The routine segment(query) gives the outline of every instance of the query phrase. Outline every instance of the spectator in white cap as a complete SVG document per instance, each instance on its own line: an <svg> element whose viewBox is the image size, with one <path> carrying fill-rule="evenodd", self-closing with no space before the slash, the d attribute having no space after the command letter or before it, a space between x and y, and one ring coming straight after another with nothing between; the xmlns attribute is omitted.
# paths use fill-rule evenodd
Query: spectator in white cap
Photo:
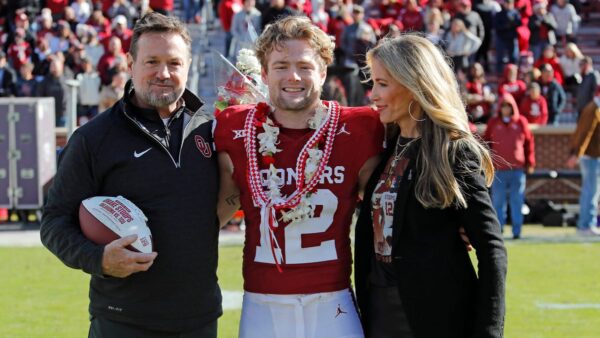
<svg viewBox="0 0 600 338"><path fill-rule="evenodd" d="M122 46L122 50L125 52L129 51L130 44L133 33L131 29L128 28L128 23L127 18L123 15L117 15L112 22L112 36L116 36L121 40Z"/></svg>

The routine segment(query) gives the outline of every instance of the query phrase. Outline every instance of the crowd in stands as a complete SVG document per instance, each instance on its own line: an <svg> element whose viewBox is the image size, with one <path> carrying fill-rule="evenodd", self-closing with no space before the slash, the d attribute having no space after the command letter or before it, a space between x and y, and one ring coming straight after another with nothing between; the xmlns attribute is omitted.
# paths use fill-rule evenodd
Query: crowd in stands
<svg viewBox="0 0 600 338"><path fill-rule="evenodd" d="M507 94L512 95L521 113L532 124L555 124L571 99L576 114L591 100L600 81L600 77L593 67L593 59L581 53L577 43L577 33L582 21L599 0L522 0L366 0L362 1L320 0L218 0L214 5L226 38L225 55L233 59L241 48L248 48L266 25L283 15L304 14L336 40L336 63L330 70L332 77L325 87L325 93L347 105L360 105L368 103L369 85L363 72L365 52L384 36L392 36L408 31L420 31L445 50L451 60L463 90L468 112L473 123L486 123L497 111L497 98ZM69 91L66 79L78 79L78 115L81 123L110 106L122 93L126 79L126 56L132 35L132 26L137 18L150 9L169 15L174 13L174 1L181 1L182 19L187 22L199 22L203 0L18 0L12 1L0 0L0 85L0 96L51 96L55 98L56 126L64 126L66 104Z"/></svg>
<svg viewBox="0 0 600 338"><path fill-rule="evenodd" d="M224 54L234 58L238 43L244 46L269 22L282 15L305 14L336 40L336 65L329 70L338 83L326 84L326 92L346 104L359 105L368 103L369 85L360 83L367 78L362 72L365 52L376 44L380 38L409 31L421 32L445 50L452 62L463 90L471 120L475 123L485 123L494 115L498 97L508 94L512 95L528 122L536 124L556 124L571 99L575 115L590 101L600 80L600 76L593 68L593 59L580 53L577 43L577 33L583 19L599 6L597 0L530 0L367 0L361 1L309 0L272 0L268 1L244 0L221 0L219 7L220 20L226 31L231 31Z"/></svg>

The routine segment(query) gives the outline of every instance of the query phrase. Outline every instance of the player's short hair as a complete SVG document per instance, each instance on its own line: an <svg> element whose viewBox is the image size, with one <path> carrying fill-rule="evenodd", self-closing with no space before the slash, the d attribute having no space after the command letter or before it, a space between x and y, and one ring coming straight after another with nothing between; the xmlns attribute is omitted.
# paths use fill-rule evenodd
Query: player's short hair
<svg viewBox="0 0 600 338"><path fill-rule="evenodd" d="M139 40L143 34L154 33L172 33L179 34L183 39L187 47L189 53L188 55L191 59L191 38L187 29L176 17L166 16L156 12L152 12L145 15L136 22L134 29L129 52L135 61L137 54L137 47Z"/></svg>
<svg viewBox="0 0 600 338"><path fill-rule="evenodd" d="M268 58L271 52L276 48L280 48L283 43L290 40L305 40L315 50L320 57L319 64L324 68L332 63L334 58L333 53L335 45L329 36L319 28L313 24L307 17L301 16L288 16L277 21L267 26L256 42L256 55L263 69L267 70Z"/></svg>

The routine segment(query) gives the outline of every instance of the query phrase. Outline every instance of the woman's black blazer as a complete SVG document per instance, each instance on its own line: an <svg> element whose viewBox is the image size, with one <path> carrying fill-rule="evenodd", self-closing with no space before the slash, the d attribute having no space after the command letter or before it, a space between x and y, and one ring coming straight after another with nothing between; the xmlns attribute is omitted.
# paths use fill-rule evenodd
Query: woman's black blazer
<svg viewBox="0 0 600 338"><path fill-rule="evenodd" d="M466 196L468 205L466 209L457 207L425 209L417 200L415 194L415 185L419 172L415 159L421 144L419 139L407 151L411 159L401 181L394 210L392 262L398 277L398 290L412 330L416 338L471 337L503 337L505 307L505 282L507 266L507 256L496 215L481 171L473 154L466 151L458 151L457 155L466 160L465 168L454 168L455 175ZM371 177L367 186L356 228L355 277L358 304L362 314L363 324L368 325L369 321L366 310L369 294L368 278L374 254L373 233L371 214L371 195L391 153L389 149L380 164ZM471 262L465 245L459 235L459 226L463 226L476 252L478 267L477 275Z"/></svg>

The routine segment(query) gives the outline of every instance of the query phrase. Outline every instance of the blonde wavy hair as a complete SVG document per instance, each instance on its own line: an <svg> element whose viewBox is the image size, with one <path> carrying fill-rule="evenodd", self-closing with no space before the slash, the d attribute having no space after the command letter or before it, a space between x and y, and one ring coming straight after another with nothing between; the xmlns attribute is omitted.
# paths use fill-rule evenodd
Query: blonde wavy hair
<svg viewBox="0 0 600 338"><path fill-rule="evenodd" d="M463 193L460 184L455 177L455 173L468 170L464 156L457 156L457 151L470 153L478 163L478 169L483 171L488 187L493 182L494 170L491 157L487 148L471 133L465 108L459 93L459 86L447 60L436 46L424 37L412 33L393 38L385 38L374 48L366 54L367 66L369 69L375 59L384 67L394 79L407 88L413 95L423 112L425 120L417 124L421 135L421 145L417 157L417 164L420 170L416 185L416 198L426 208L445 208L455 204L461 207L467 207L466 197Z"/></svg>
<svg viewBox="0 0 600 338"><path fill-rule="evenodd" d="M572 52L574 54L574 58L579 59L583 59L584 56L578 47L575 43L570 42L566 44L565 48L566 52L567 50Z"/></svg>
<svg viewBox="0 0 600 338"><path fill-rule="evenodd" d="M334 58L333 53L335 45L329 36L314 24L306 16L288 16L268 25L256 41L255 46L256 55L263 69L267 70L268 62L268 58L273 49L281 47L284 42L291 40L302 40L307 41L311 48L315 50L320 57L319 63L323 70L332 63Z"/></svg>

